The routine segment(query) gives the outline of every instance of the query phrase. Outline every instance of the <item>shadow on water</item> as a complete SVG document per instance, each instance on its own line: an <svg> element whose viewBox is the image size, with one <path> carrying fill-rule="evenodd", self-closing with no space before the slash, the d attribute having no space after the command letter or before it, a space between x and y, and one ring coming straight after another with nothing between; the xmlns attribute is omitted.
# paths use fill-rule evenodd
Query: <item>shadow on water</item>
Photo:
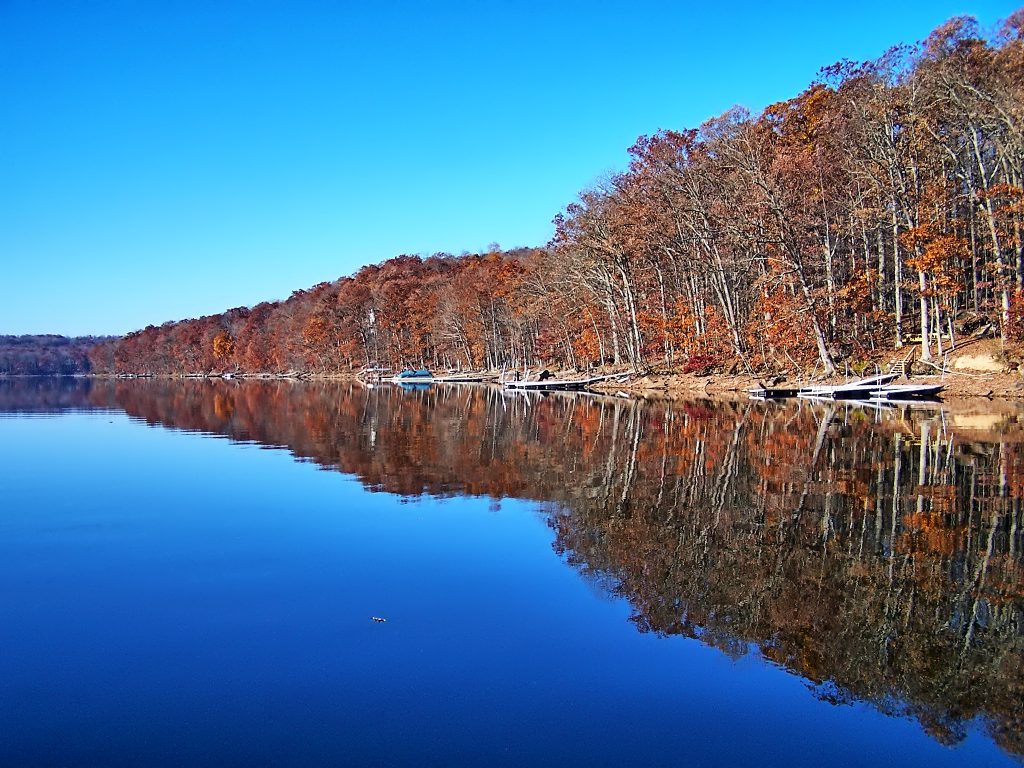
<svg viewBox="0 0 1024 768"><path fill-rule="evenodd" d="M629 601L635 626L642 632L693 637L734 657L754 652L804 678L820 699L838 704L864 700L886 714L915 717L932 737L949 745L963 739L971 722L980 721L1004 751L1024 755L1024 567L1021 500L1024 489L1024 411L1012 405L985 405L986 410L832 407L744 402L643 403L614 397L508 395L488 387L364 388L354 384L273 382L0 380L0 413L117 408L149 424L226 436L234 440L286 447L296 456L358 478L368 489L404 495L483 495L540 502L566 562L596 583Z"/></svg>

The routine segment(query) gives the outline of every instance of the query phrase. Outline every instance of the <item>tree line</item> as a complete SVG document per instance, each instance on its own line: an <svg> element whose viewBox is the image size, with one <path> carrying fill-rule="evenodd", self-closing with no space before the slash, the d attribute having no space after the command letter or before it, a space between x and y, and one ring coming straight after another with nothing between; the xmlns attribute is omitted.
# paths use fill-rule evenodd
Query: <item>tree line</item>
<svg viewBox="0 0 1024 768"><path fill-rule="evenodd" d="M997 334L1006 344L1024 339L1024 21L1022 8L986 36L969 16L951 19L919 44L897 46L871 62L841 62L826 68L806 90L755 115L736 107L696 128L660 131L636 140L628 168L589 187L555 219L555 236L546 247L468 255L403 256L361 269L356 275L296 292L287 300L144 329L94 351L96 370L126 373L348 371L364 366L494 368L545 363L580 368L605 364L678 370L814 368L832 374L840 361L860 363L896 348L917 349L922 360L937 360L966 334Z"/></svg>
<svg viewBox="0 0 1024 768"><path fill-rule="evenodd" d="M0 375L15 376L64 376L90 373L92 369L90 354L95 346L100 344L111 345L117 340L109 337L68 337L57 335L0 335Z"/></svg>

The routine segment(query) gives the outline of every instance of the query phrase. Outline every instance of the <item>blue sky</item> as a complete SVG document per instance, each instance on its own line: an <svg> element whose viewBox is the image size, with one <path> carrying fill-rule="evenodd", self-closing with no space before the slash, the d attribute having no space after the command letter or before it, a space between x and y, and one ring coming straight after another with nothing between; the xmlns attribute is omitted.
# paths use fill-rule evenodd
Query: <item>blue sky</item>
<svg viewBox="0 0 1024 768"><path fill-rule="evenodd" d="M627 162L626 150L638 135L664 128L692 127L738 103L756 110L802 91L821 67L843 58L872 59L894 43L918 40L951 15L972 14L985 26L1011 13L1017 3L982 0L836 3L481 2L443 3L191 2L187 1L47 3L43 0L0 0L0 333L114 333L275 298L401 253L456 252L544 243L551 234L550 220L584 185Z"/></svg>

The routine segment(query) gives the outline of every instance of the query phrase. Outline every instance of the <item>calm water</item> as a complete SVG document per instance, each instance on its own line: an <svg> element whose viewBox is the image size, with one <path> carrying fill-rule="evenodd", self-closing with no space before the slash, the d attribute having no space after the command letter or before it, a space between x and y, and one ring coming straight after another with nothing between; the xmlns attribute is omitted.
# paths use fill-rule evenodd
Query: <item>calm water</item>
<svg viewBox="0 0 1024 768"><path fill-rule="evenodd" d="M0 761L5 765L755 765L1020 765L1024 749L1024 412L997 403L990 412L874 410L702 402L672 405L556 395L507 398L487 388L373 389L315 383L0 381Z"/></svg>

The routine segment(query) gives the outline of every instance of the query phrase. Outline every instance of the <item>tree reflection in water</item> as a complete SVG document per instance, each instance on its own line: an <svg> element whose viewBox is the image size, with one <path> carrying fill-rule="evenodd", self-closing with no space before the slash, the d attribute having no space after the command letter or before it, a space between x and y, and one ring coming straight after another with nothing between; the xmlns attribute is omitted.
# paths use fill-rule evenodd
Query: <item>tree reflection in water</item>
<svg viewBox="0 0 1024 768"><path fill-rule="evenodd" d="M282 381L0 381L0 411L118 408L148 423L288 448L297 456L357 477L368 489L407 495L483 495L537 500L556 534L556 546L571 565L633 605L633 621L640 631L697 638L733 656L755 653L804 677L824 701L868 701L885 713L914 716L939 741L955 744L977 717L1006 752L1024 755L1024 585L1021 497L1024 492L1024 410L995 405L996 413L963 413L945 408L876 410L845 406L777 405L740 402L644 403L617 398L507 395L490 387L438 387L410 393L391 386L368 389L352 384Z"/></svg>

